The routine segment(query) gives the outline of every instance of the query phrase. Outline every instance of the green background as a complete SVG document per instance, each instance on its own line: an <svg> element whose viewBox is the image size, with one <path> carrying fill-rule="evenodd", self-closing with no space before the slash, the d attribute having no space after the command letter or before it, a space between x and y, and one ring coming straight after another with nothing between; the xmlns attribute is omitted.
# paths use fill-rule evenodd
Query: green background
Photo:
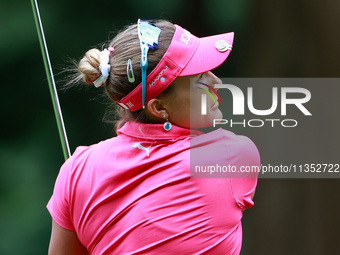
<svg viewBox="0 0 340 255"><path fill-rule="evenodd" d="M138 18L147 19L164 18L182 26L198 36L234 31L235 39L233 51L225 64L214 72L221 77L339 77L340 1L328 0L321 1L285 0L209 0L119 1L82 1L68 0L50 1L42 0L38 2L52 65L58 85L63 85L65 77L61 70L69 66L68 59L79 59L89 49L108 39L125 25L136 22ZM0 172L0 255L33 254L47 254L50 231L51 219L45 207L52 193L54 182L63 161L63 157L32 12L30 0L2 0L0 4L0 49L1 91L0 95L1 111ZM340 179L270 179L259 181L255 201L255 207L244 213L244 238L242 254L336 254L340 252L339 235L339 199ZM83 89L73 89L66 92L58 92L70 145L72 152L78 145L89 145L114 135L113 126L102 121L108 106L102 90L90 87ZM329 117L329 125L339 125L338 114ZM326 126L319 136L328 130Z"/></svg>

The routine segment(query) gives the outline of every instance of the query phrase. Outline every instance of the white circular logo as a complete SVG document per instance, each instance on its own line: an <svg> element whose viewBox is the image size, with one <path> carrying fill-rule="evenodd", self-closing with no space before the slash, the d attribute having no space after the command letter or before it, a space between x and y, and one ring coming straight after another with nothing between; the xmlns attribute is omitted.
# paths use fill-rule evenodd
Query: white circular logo
<svg viewBox="0 0 340 255"><path fill-rule="evenodd" d="M228 44L225 40L218 40L215 44L216 49L221 52L224 52L228 50L231 50L232 46Z"/></svg>

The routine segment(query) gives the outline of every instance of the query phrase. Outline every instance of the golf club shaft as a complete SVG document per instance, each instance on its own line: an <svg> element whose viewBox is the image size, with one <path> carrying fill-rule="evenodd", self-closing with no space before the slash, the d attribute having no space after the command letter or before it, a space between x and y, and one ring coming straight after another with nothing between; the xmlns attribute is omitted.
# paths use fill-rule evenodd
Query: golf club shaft
<svg viewBox="0 0 340 255"><path fill-rule="evenodd" d="M50 92L54 110L57 124L60 138L64 156L65 160L71 155L70 152L68 141L64 124L61 110L60 106L56 87L52 70L48 52L46 43L39 11L38 6L36 0L31 0L33 11L36 26L40 45L44 62L45 69L47 77Z"/></svg>

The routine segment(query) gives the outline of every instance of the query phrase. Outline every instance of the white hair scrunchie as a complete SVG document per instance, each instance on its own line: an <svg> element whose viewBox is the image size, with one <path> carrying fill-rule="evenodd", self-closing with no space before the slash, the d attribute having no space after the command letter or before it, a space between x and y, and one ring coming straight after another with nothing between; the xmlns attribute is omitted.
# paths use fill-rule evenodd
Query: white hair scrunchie
<svg viewBox="0 0 340 255"><path fill-rule="evenodd" d="M104 84L107 80L109 75L110 69L111 67L109 63L109 57L112 52L115 49L112 47L107 48L109 49L103 49L105 50L101 51L99 56L100 60L100 64L99 69L101 73L101 74L93 83L96 88L98 88Z"/></svg>

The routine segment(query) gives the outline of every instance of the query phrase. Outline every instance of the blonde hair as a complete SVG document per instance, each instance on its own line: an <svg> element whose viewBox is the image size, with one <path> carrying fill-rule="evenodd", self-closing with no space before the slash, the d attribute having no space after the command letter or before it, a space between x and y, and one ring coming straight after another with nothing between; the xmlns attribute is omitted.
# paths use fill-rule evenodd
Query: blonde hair
<svg viewBox="0 0 340 255"><path fill-rule="evenodd" d="M111 69L108 79L105 84L106 93L112 101L117 102L131 92L137 85L141 83L141 68L140 66L141 52L137 29L137 25L135 24L129 26L124 30L117 34L115 38L111 41L107 47L112 46L114 49L110 56L110 63ZM173 24L164 20L149 21L162 30L159 39L158 50L148 52L148 71L147 75L154 69L164 55L170 44L175 31L175 28ZM78 77L74 80L78 80L82 79L86 84L92 84L101 74L99 67L100 64L99 57L100 50L96 49L90 49L79 62L78 67ZM132 112L127 109L122 109L118 106L116 106L120 119L116 125L116 129L120 128L126 121L133 121L145 123L152 123L147 117L144 110L142 109ZM127 72L127 64L129 59L131 59L135 80L132 84L128 81ZM168 93L166 89L162 94Z"/></svg>

